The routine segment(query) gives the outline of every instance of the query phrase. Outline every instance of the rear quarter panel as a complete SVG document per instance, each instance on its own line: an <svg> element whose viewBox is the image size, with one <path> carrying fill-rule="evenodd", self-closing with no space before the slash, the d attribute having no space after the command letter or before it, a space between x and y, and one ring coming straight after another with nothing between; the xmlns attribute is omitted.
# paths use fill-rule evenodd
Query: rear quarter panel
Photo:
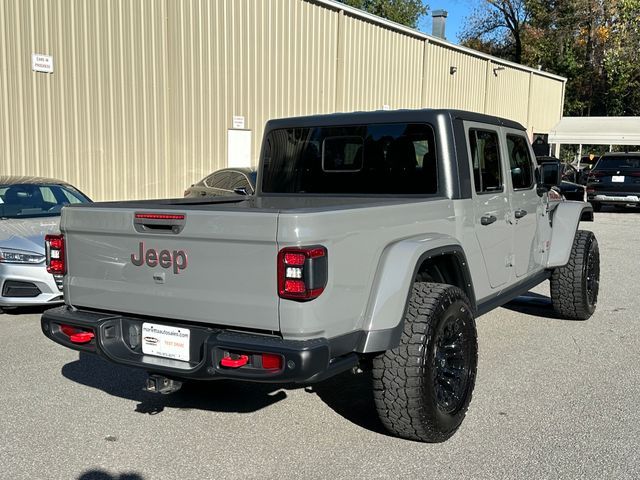
<svg viewBox="0 0 640 480"><path fill-rule="evenodd" d="M384 270L384 263L388 257L384 252L399 242L411 241L417 259L425 251L442 245L444 237L452 238L451 243L460 243L468 254L473 283L488 284L473 230L471 201L439 199L431 199L401 204L352 209L299 213L284 213L280 215L277 241L279 247L322 244L328 249L329 277L327 287L321 296L310 302L280 301L280 327L284 338L309 338L321 336L330 338L356 330L386 328L396 325L401 320L415 265L403 265L396 274L378 281L391 282L395 288L386 289L385 299L377 296L376 275Z"/></svg>

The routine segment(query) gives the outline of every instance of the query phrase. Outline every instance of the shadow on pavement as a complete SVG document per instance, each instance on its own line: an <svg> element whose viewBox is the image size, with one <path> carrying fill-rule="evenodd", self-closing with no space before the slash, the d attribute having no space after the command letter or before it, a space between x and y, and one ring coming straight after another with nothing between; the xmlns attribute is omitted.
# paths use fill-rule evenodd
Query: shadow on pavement
<svg viewBox="0 0 640 480"><path fill-rule="evenodd" d="M16 315L31 314L41 314L45 311L49 309L54 308L59 306L59 304L53 305L38 306L18 307L0 307L0 314Z"/></svg>
<svg viewBox="0 0 640 480"><path fill-rule="evenodd" d="M546 318L562 320L562 318L557 315L553 309L552 302L550 297L532 292L528 292L521 296L520 296L504 305L503 308L525 314L537 316Z"/></svg>
<svg viewBox="0 0 640 480"><path fill-rule="evenodd" d="M148 414L159 414L166 408L197 409L225 412L248 413L262 409L286 398L287 394L283 390L286 386L274 384L252 384L222 380L206 382L187 382L178 392L168 395L155 394L142 391L147 374L143 371L113 364L95 355L80 352L78 360L64 365L62 369L63 376L77 383L101 390L108 394L138 402L136 412Z"/></svg>
<svg viewBox="0 0 640 480"><path fill-rule="evenodd" d="M194 382L186 382L178 392L168 395L149 393L142 390L146 377L143 371L109 363L96 355L79 352L79 359L63 366L62 373L64 377L77 383L100 390L110 395L131 400L137 402L135 412L152 415L163 413L165 408L194 409L209 411L241 413L252 413L270 406L287 398L287 391L303 389L305 386L292 384L263 384L225 380ZM320 400L345 419L363 428L379 433L386 433L376 414L372 393L370 373L354 374L347 372L327 380L305 388L306 392L316 394Z"/></svg>
<svg viewBox="0 0 640 480"><path fill-rule="evenodd" d="M366 371L356 375L350 372L343 373L318 384L305 388L308 393L316 393L323 402L338 414L347 420L365 429L384 435L389 435L379 419L373 399L371 371Z"/></svg>
<svg viewBox="0 0 640 480"><path fill-rule="evenodd" d="M127 473L112 475L109 473L102 470L92 470L85 472L78 477L78 480L143 480L143 477L141 475L134 473Z"/></svg>

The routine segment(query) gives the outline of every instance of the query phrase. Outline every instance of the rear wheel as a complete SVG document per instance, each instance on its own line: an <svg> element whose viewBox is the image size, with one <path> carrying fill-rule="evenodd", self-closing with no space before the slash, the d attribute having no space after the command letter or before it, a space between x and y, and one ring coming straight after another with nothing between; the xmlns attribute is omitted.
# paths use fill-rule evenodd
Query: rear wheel
<svg viewBox="0 0 640 480"><path fill-rule="evenodd" d="M415 281L404 320L404 329L399 346L375 358L373 362L373 383L375 404L382 423L391 433L404 438L428 442L442 442L453 435L463 420L470 402L475 382L477 363L477 337L474 319L469 301L463 291L451 285Z"/></svg>
<svg viewBox="0 0 640 480"><path fill-rule="evenodd" d="M592 315L596 307L599 290L599 278L600 272L598 244L594 234L589 231L577 230L568 264L554 269L550 282L551 297L554 310L564 318L576 320L586 320Z"/></svg>

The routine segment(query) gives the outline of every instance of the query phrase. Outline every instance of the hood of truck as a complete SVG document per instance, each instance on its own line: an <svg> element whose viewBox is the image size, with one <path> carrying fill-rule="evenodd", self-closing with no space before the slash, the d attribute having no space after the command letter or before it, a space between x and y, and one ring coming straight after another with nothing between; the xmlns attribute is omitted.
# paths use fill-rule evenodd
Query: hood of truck
<svg viewBox="0 0 640 480"><path fill-rule="evenodd" d="M192 321L215 326L234 327L268 331L279 331L276 265L278 248L276 241L278 212L244 212L240 215L232 211L185 211L175 207L146 210L136 208L67 208L63 213L61 227L66 242L67 274L64 279L66 300L72 306L155 317L159 319ZM179 232L142 230L134 224L134 215L142 211L184 216L184 223Z"/></svg>

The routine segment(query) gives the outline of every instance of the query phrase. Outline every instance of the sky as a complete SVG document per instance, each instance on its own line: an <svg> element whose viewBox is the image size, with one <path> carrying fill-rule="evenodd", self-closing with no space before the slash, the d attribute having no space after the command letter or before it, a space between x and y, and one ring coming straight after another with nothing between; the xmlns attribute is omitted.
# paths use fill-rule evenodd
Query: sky
<svg viewBox="0 0 640 480"><path fill-rule="evenodd" d="M477 0L428 0L427 3L429 7L429 14L418 24L418 29L430 35L432 30L431 12L434 10L446 10L448 13L445 32L447 40L453 43L459 43L458 39L458 35L461 31L463 27L465 18L473 11L478 2Z"/></svg>

